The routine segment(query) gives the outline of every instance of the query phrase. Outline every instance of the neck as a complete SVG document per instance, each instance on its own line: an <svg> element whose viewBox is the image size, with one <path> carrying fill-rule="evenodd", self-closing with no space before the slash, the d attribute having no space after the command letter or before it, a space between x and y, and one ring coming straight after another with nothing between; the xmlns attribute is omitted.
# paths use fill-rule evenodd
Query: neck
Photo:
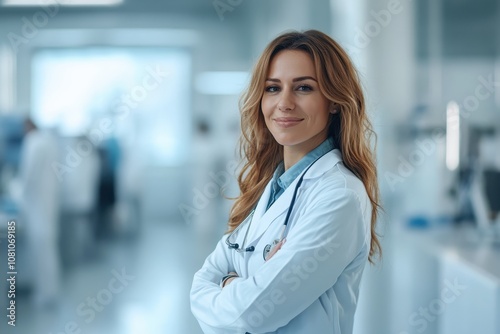
<svg viewBox="0 0 500 334"><path fill-rule="evenodd" d="M326 135L322 133L312 138L306 143L296 145L288 146L284 146L283 152L284 154L284 167L285 171L287 170L299 161L306 155L311 151L319 146L326 139Z"/></svg>
<svg viewBox="0 0 500 334"><path fill-rule="evenodd" d="M303 158L307 153L308 152L304 153L292 150L286 149L289 147L285 146L284 149L284 167L285 171L287 170Z"/></svg>

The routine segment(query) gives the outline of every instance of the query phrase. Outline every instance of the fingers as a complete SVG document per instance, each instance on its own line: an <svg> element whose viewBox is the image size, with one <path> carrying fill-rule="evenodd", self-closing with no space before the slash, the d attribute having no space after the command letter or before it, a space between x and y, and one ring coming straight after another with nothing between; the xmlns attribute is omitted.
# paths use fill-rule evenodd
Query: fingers
<svg viewBox="0 0 500 334"><path fill-rule="evenodd" d="M237 277L234 277L230 278L225 282L224 287L226 287Z"/></svg>
<svg viewBox="0 0 500 334"><path fill-rule="evenodd" d="M223 288L228 285L231 281L240 276L235 272L233 271L228 273L228 277L230 275L234 275L233 277L227 278L224 282L223 280L222 288ZM226 276L223 278L224 279Z"/></svg>

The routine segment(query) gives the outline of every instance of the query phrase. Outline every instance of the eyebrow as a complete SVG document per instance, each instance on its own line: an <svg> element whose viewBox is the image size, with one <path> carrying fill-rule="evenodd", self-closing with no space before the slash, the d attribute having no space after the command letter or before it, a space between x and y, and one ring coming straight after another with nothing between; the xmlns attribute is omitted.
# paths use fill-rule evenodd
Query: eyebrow
<svg viewBox="0 0 500 334"><path fill-rule="evenodd" d="M312 80L317 82L318 81L314 78L310 76L301 76L303 77L298 77L293 79L292 82L304 81L305 80ZM280 80L276 78L267 78L266 81L279 82L280 82Z"/></svg>

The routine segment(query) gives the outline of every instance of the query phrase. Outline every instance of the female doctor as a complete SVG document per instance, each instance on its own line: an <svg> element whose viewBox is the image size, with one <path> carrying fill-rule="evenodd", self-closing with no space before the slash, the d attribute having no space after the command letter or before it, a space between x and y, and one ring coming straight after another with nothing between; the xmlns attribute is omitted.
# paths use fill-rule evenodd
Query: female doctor
<svg viewBox="0 0 500 334"><path fill-rule="evenodd" d="M228 230L194 277L191 290L191 308L204 333L222 333L351 334L361 278L367 260L372 262L381 249L375 231L379 200L375 163L369 141L373 132L365 111L364 99L357 73L345 51L330 37L318 31L310 30L302 33L296 32L286 33L273 40L264 51L254 69L249 87L241 99L242 135L240 144L245 163L238 178L241 193L235 202L230 214Z"/></svg>

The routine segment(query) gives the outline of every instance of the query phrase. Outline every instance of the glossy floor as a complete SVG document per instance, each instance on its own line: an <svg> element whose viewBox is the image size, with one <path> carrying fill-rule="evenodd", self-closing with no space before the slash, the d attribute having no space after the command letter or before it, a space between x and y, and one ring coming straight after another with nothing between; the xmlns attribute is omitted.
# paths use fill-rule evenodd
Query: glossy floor
<svg viewBox="0 0 500 334"><path fill-rule="evenodd" d="M195 334L202 333L195 319L190 312L189 299L189 291L193 275L218 240L219 231L215 232L211 229L201 231L193 226L176 221L162 222L149 221L141 226L141 233L134 239L114 238L96 245L96 256L65 269L60 290L62 299L56 305L36 307L32 304L29 292L16 296L16 327L7 326L4 314L0 327L0 333L45 334L154 334L158 333L179 334ZM2 297L2 308L6 314L6 300Z"/></svg>

